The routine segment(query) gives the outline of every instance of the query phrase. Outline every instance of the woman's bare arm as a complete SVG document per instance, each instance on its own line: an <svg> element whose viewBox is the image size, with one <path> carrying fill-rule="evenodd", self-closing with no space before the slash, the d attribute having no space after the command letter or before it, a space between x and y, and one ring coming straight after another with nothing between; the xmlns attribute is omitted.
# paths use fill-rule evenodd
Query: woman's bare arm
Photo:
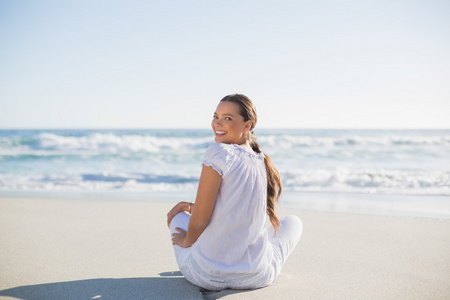
<svg viewBox="0 0 450 300"><path fill-rule="evenodd" d="M192 210L192 215L190 219L187 233L180 229L177 229L180 234L173 234L172 242L185 248L192 246L201 234L208 224L213 212L222 177L211 167L203 166L199 183L195 205L195 210Z"/></svg>

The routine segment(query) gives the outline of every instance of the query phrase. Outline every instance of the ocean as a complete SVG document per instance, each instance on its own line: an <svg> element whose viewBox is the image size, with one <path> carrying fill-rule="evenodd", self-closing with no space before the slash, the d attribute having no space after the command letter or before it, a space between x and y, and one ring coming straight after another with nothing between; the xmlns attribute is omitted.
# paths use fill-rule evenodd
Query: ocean
<svg viewBox="0 0 450 300"><path fill-rule="evenodd" d="M270 156L282 176L284 191L281 205L285 207L323 211L440 218L450 218L450 130L390 130L256 129L255 134L263 152ZM155 199L167 201L183 198L194 200L205 149L215 141L211 130L181 129L156 129L150 130L120 129L116 130L0 130L0 196L51 196L68 198Z"/></svg>

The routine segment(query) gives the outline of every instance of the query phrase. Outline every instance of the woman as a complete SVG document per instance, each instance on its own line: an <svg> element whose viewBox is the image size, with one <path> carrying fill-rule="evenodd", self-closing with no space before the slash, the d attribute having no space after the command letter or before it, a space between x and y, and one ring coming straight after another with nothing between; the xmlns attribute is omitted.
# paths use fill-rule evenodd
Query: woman
<svg viewBox="0 0 450 300"><path fill-rule="evenodd" d="M271 162L270 158L261 152L253 134L253 130L257 122L256 110L249 98L240 94L233 94L223 98L217 106L212 122L212 128L215 135L215 143L206 150L195 203L180 202L168 213L167 220L178 265L185 278L192 283L209 290L236 289L251 289L267 286L275 280L288 256L299 241L302 231L302 223L298 217L290 216L279 220L275 212L275 204L278 200L282 190L281 180L278 172ZM265 228L265 216L267 212L272 226Z"/></svg>

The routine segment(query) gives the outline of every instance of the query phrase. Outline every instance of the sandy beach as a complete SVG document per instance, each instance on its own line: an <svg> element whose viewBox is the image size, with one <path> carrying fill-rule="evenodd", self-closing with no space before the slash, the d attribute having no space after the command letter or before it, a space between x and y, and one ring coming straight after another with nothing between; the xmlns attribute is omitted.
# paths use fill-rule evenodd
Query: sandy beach
<svg viewBox="0 0 450 300"><path fill-rule="evenodd" d="M187 282L178 270L173 253L166 222L166 214L174 203L144 201L43 199L35 198L0 198L0 298L5 299L224 299L450 299L450 220L439 220L383 217L284 210L279 211L280 215L297 214L304 222L304 233L298 246L290 257L276 282L267 288L250 291L239 291L227 290L219 292L205 291Z"/></svg>

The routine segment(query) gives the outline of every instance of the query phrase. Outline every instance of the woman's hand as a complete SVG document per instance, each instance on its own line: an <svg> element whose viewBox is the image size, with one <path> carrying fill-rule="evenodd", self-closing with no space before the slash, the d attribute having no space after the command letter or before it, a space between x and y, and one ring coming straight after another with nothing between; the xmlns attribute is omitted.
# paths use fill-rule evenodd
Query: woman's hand
<svg viewBox="0 0 450 300"><path fill-rule="evenodd" d="M180 206L181 202L179 203L178 203L168 212L167 217L167 225L170 229L170 223L173 217L182 211Z"/></svg>
<svg viewBox="0 0 450 300"><path fill-rule="evenodd" d="M167 224L170 229L170 223L173 217L179 213L185 211L189 211L189 203L187 202L180 202L174 206L169 212L167 215Z"/></svg>
<svg viewBox="0 0 450 300"><path fill-rule="evenodd" d="M180 233L173 233L172 236L172 243L173 245L177 245L183 248L187 248L191 246L192 245L186 245L186 236L187 232L182 229L177 227L178 228L174 228Z"/></svg>

